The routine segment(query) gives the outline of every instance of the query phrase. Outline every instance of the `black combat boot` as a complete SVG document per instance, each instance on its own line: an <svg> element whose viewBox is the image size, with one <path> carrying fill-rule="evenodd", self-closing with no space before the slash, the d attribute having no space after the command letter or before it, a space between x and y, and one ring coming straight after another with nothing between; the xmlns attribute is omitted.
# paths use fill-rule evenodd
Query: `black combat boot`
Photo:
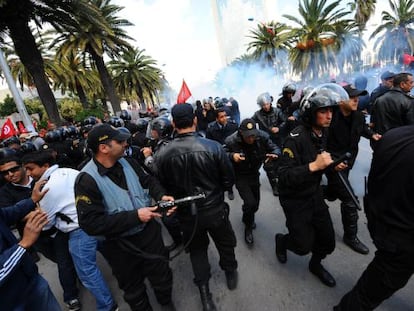
<svg viewBox="0 0 414 311"><path fill-rule="evenodd" d="M284 264L285 263L287 262L287 250L285 245L284 236L284 235L279 233L275 235L275 250L276 256L279 262Z"/></svg>
<svg viewBox="0 0 414 311"><path fill-rule="evenodd" d="M357 236L357 232L358 228L357 229L358 214L357 209L353 203L354 202L345 202L341 204L341 210L342 220L344 231L343 242L356 252L363 254L368 254L370 249L360 241Z"/></svg>
<svg viewBox="0 0 414 311"><path fill-rule="evenodd" d="M237 270L233 270L229 271L225 271L226 280L227 286L229 290L233 290L237 287L238 279L238 274Z"/></svg>
<svg viewBox="0 0 414 311"><path fill-rule="evenodd" d="M200 285L199 288L201 300L203 307L203 311L215 311L217 310L213 300L212 298L212 294L210 292L208 283L204 285Z"/></svg>
<svg viewBox="0 0 414 311"><path fill-rule="evenodd" d="M334 287L336 286L336 282L333 276L323 267L321 263L321 259L316 256L312 256L312 257L309 263L309 271L316 276L317 276L322 283L329 287Z"/></svg>
<svg viewBox="0 0 414 311"><path fill-rule="evenodd" d="M246 224L245 231L245 241L249 246L253 245L254 241L253 235L252 226L247 226Z"/></svg>

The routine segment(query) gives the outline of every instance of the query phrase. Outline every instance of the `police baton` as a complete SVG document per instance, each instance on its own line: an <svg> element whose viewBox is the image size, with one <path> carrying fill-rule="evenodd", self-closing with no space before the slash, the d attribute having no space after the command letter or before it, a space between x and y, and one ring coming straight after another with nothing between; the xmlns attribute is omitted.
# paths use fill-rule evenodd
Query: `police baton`
<svg viewBox="0 0 414 311"><path fill-rule="evenodd" d="M341 173L340 171L335 171L338 177L352 200L358 210L362 210L360 206L359 202L352 190L348 182ZM351 153L347 152L335 160L333 160L335 161L328 166L333 169L339 164L342 162L346 161L352 157Z"/></svg>

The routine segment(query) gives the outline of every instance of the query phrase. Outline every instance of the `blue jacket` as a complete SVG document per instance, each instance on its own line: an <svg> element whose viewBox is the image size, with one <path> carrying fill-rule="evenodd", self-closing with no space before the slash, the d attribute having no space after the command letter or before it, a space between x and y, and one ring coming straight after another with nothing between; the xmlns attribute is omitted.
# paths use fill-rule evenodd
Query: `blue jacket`
<svg viewBox="0 0 414 311"><path fill-rule="evenodd" d="M0 208L0 286L1 310L11 310L21 299L25 299L22 296L30 282L31 279L38 274L37 266L25 249L19 246L16 238L10 229L9 226L21 219L33 209L35 203L30 199L25 199L10 207Z"/></svg>

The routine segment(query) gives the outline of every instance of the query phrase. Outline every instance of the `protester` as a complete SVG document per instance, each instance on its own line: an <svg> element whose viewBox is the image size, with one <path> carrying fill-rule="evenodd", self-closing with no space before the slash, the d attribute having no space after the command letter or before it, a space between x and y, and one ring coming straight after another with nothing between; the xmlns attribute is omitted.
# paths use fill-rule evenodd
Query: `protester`
<svg viewBox="0 0 414 311"><path fill-rule="evenodd" d="M44 311L61 311L60 306L53 294L47 282L39 273L36 265L26 250L34 245L43 228L48 222L46 213L38 209L33 211L35 205L44 195L48 189L40 190L44 185L45 181L39 181L34 187L30 198L20 201L11 207L0 208L0 284L1 310L21 310ZM26 216L26 222L21 240L17 241L9 226L19 221Z"/></svg>

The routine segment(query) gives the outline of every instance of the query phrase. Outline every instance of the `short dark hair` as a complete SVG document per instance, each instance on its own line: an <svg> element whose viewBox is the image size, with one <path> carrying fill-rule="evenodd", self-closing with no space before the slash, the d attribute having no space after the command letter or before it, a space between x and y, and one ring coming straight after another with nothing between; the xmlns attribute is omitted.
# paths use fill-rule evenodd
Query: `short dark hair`
<svg viewBox="0 0 414 311"><path fill-rule="evenodd" d="M193 126L194 119L195 117L191 118L193 119L181 119L175 120L173 119L174 124L175 128L179 129L183 129L190 128L192 126Z"/></svg>
<svg viewBox="0 0 414 311"><path fill-rule="evenodd" d="M40 150L24 155L22 158L22 163L24 164L33 163L39 166L42 166L46 164L52 165L56 163L56 159L54 155L53 150Z"/></svg>
<svg viewBox="0 0 414 311"><path fill-rule="evenodd" d="M10 156L8 157L2 158L0 161L0 165L3 165L10 162L15 162L19 165L23 164L22 163L21 159L19 157L15 156Z"/></svg>
<svg viewBox="0 0 414 311"><path fill-rule="evenodd" d="M227 114L226 110L222 108L219 108L214 111L215 112L215 116L216 118L220 115L218 114L224 112Z"/></svg>
<svg viewBox="0 0 414 311"><path fill-rule="evenodd" d="M406 72L401 72L403 73L399 73L394 76L393 85L394 87L398 87L400 84L400 83L408 81L408 77L410 76L414 76L410 73Z"/></svg>

